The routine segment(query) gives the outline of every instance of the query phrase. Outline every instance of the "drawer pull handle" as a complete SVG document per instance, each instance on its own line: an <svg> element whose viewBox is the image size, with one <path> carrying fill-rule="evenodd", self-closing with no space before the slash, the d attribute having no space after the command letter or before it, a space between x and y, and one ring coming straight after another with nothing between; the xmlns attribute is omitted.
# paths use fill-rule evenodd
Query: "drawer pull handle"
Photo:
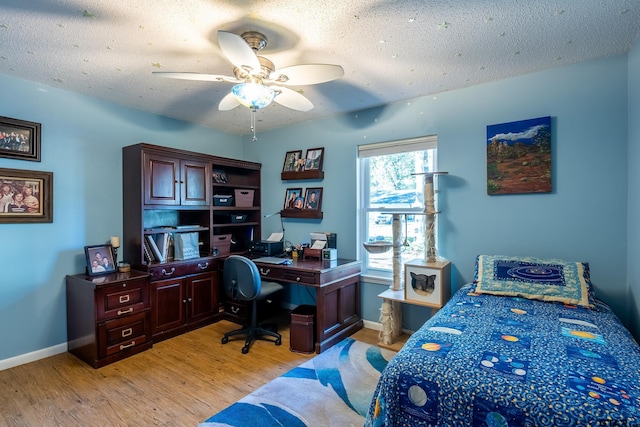
<svg viewBox="0 0 640 427"><path fill-rule="evenodd" d="M232 305L231 310L233 314L237 314L240 310L240 308L235 306L233 306Z"/></svg>
<svg viewBox="0 0 640 427"><path fill-rule="evenodd" d="M118 310L117 314L120 315L127 314L133 312L133 307L128 308L130 309L124 310Z"/></svg>
<svg viewBox="0 0 640 427"><path fill-rule="evenodd" d="M202 270L204 270L208 268L209 264L209 262L206 262L204 265L199 263L198 264L197 266Z"/></svg>
<svg viewBox="0 0 640 427"><path fill-rule="evenodd" d="M175 272L175 268L173 266L169 272L167 272L163 267L162 271L162 275L163 274L166 276L170 276Z"/></svg>
<svg viewBox="0 0 640 427"><path fill-rule="evenodd" d="M122 350L135 346L135 341L133 341L129 344L125 345L120 345L120 350Z"/></svg>
<svg viewBox="0 0 640 427"><path fill-rule="evenodd" d="M296 277L296 281L299 282L301 281L301 278L300 277Z"/></svg>
<svg viewBox="0 0 640 427"><path fill-rule="evenodd" d="M130 297L128 293L127 295L123 295L119 297L119 302L121 303L125 303L130 301Z"/></svg>
<svg viewBox="0 0 640 427"><path fill-rule="evenodd" d="M270 268L267 268L266 271L262 268L261 267L260 271L262 275L268 275L270 272Z"/></svg>
<svg viewBox="0 0 640 427"><path fill-rule="evenodd" d="M132 335L132 328L128 328L123 330L121 336L124 338L128 336Z"/></svg>

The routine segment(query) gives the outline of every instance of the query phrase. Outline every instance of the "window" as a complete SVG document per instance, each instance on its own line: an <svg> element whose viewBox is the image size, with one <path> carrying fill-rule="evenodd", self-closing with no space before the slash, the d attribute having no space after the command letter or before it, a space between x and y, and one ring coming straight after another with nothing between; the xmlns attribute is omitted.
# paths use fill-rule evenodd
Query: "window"
<svg viewBox="0 0 640 427"><path fill-rule="evenodd" d="M426 137L358 146L358 158L359 232L359 248L365 274L373 276L391 277L393 266L393 250L377 254L371 254L364 249L363 242L383 241L393 243L393 223L394 215L400 222L402 259L406 261L415 258L425 258L425 228L423 176L414 174L436 171L436 153L437 139L434 135Z"/></svg>

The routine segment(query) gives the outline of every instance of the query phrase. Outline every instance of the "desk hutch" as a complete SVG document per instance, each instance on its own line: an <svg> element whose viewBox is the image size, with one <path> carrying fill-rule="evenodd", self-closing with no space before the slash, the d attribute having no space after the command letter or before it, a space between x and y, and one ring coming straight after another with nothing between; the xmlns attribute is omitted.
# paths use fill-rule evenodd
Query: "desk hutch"
<svg viewBox="0 0 640 427"><path fill-rule="evenodd" d="M123 148L123 237L121 244L123 259L133 267L132 272L93 277L83 275L67 276L67 293L73 307L93 307L74 314L74 319L82 317L83 330L74 330L79 322L70 318L70 350L96 368L151 347L153 343L226 318L237 323L245 322L251 311L225 300L221 277L224 259L230 254L247 255L252 240L261 238L261 207L260 164L141 143ZM314 347L318 354L364 326L360 316L360 263L352 260L322 261L297 260L291 265L258 265L263 278L315 288L317 309ZM175 260L167 250L163 263L145 254L145 242L149 236L197 232L199 244L199 257ZM215 204L216 196L226 197L235 195L246 197L242 203ZM102 308L105 303L114 305L116 311ZM136 334L135 346L133 342L132 333Z"/></svg>

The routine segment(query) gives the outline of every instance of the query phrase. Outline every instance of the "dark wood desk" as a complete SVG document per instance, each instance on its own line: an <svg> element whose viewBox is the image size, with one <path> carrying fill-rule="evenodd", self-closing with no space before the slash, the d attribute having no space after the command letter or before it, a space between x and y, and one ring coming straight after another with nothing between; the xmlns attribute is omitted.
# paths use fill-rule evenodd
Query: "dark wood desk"
<svg viewBox="0 0 640 427"><path fill-rule="evenodd" d="M359 261L340 259L334 261L306 260L298 259L287 265L262 263L256 262L262 278L278 282L314 287L316 292L315 347L316 353L320 353L330 347L364 327L361 317L360 296L360 281L361 265Z"/></svg>

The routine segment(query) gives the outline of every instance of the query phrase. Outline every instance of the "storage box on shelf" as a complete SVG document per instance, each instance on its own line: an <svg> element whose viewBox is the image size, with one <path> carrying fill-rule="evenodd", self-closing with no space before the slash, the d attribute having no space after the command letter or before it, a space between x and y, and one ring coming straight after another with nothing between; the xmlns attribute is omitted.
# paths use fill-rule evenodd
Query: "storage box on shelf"
<svg viewBox="0 0 640 427"><path fill-rule="evenodd" d="M231 242L228 253L247 253L252 240L261 238L260 181L260 165L252 162L232 161L214 161L212 168L220 174L215 175L212 183L214 194L225 195L232 195L232 205L215 204L212 208L212 242L219 242L218 236L230 235Z"/></svg>
<svg viewBox="0 0 640 427"><path fill-rule="evenodd" d="M248 189L235 189L235 207L254 207L254 190Z"/></svg>
<svg viewBox="0 0 640 427"><path fill-rule="evenodd" d="M223 235L214 235L212 244L214 256L224 256L229 255L230 251L232 234L225 234Z"/></svg>

